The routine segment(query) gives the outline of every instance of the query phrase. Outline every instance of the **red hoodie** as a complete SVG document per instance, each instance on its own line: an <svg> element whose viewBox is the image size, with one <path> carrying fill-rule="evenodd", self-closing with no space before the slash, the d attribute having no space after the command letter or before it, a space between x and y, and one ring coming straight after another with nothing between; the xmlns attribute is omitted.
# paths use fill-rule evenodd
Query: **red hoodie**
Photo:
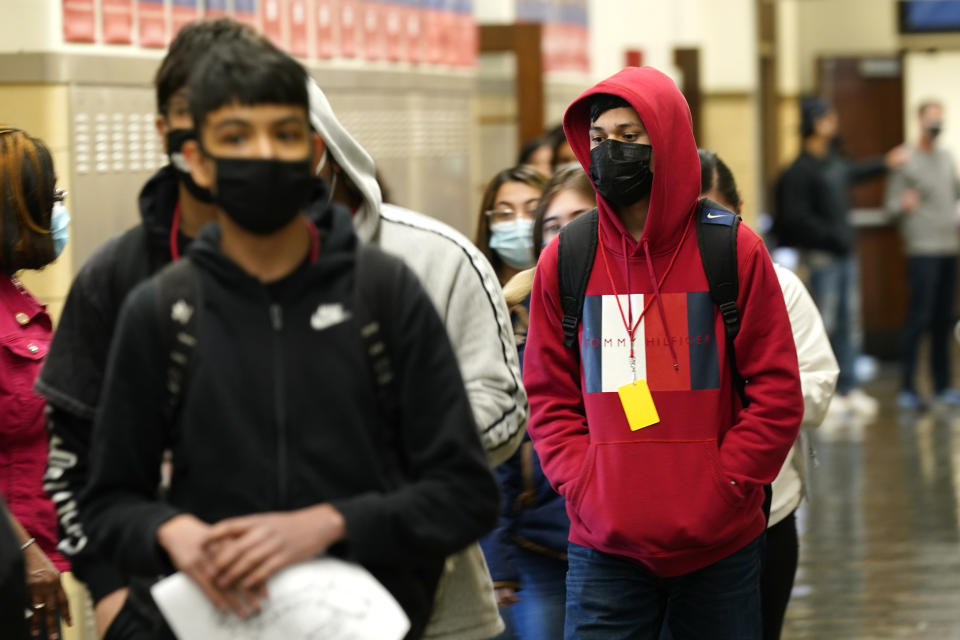
<svg viewBox="0 0 960 640"><path fill-rule="evenodd" d="M654 176L648 217L639 243L627 231L613 209L598 193L601 241L607 257L608 273L599 247L588 283L577 352L564 347L558 284L556 240L543 250L533 287L523 376L531 407L529 431L551 484L567 501L571 542L638 561L659 576L674 576L697 570L734 553L764 531L763 486L773 481L797 435L803 410L795 344L778 280L760 237L741 224L738 244L740 331L734 345L740 373L746 381L747 409L741 408L734 384L722 319L710 296L692 220L699 193L700 166L688 106L671 78L649 67L626 69L588 90L568 108L563 122L567 138L582 166L589 168L589 97L603 92L623 97L636 109L648 132L654 154ZM628 314L627 290L631 295L634 320L650 304L635 338L638 377L647 379L661 422L631 432L616 389L634 380L628 363L629 341L614 295L616 289Z"/></svg>

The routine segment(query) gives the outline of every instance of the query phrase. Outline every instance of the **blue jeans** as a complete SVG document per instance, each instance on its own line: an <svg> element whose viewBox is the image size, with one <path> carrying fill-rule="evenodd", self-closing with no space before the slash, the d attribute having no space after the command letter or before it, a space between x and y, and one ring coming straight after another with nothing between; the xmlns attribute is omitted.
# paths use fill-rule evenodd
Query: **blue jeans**
<svg viewBox="0 0 960 640"><path fill-rule="evenodd" d="M820 312L832 347L839 366L839 375L835 391L841 395L845 395L857 386L855 375L855 365L859 350L858 330L859 312L858 272L855 256L832 256L828 258L822 254L818 254L817 259L809 261L810 281L810 293Z"/></svg>
<svg viewBox="0 0 960 640"><path fill-rule="evenodd" d="M667 624L673 640L710 638L714 640L760 640L762 634L760 588L760 537L740 550L713 564L688 574L669 578L658 577L639 565L628 560L571 543L568 552L567 597L564 640L659 640L662 625Z"/></svg>
<svg viewBox="0 0 960 640"><path fill-rule="evenodd" d="M957 260L956 256L913 256L908 258L910 293L910 303L903 339L903 390L915 391L915 374L920 342L924 334L929 331L931 336L930 355L934 392L939 393L951 387L950 356L950 335L954 320L954 302L956 294Z"/></svg>
<svg viewBox="0 0 960 640"><path fill-rule="evenodd" d="M520 601L500 610L507 627L505 632L497 636L497 640L556 640L563 637L565 600L565 579L567 568L566 561L520 548L515 555L514 560L521 588L517 595Z"/></svg>

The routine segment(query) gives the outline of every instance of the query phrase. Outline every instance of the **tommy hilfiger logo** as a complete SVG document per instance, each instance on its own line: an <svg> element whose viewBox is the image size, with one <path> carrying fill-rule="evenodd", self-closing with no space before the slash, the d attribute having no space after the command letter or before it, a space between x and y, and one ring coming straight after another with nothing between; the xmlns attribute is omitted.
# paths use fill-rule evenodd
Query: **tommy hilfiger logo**
<svg viewBox="0 0 960 640"><path fill-rule="evenodd" d="M652 391L706 390L719 388L720 380L719 356L716 335L717 310L709 292L661 293L664 310L652 309L645 316L636 333L635 356L638 378L646 379ZM616 392L618 388L634 380L629 358L629 342L615 297L611 295L589 295L584 301L581 342L581 357L586 393ZM645 295L633 294L630 301L635 314L644 308ZM621 304L626 312L627 296L621 296ZM666 319L667 327L663 325L662 316Z"/></svg>
<svg viewBox="0 0 960 640"><path fill-rule="evenodd" d="M345 309L341 303L330 303L328 304L320 304L314 313L311 317L311 326L315 331L320 331L348 320L351 316L350 312Z"/></svg>

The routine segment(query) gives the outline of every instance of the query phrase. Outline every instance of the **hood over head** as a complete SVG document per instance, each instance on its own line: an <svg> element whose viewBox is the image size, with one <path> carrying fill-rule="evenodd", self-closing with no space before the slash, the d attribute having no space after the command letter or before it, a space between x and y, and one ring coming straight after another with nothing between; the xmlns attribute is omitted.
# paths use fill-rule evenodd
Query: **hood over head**
<svg viewBox="0 0 960 640"><path fill-rule="evenodd" d="M376 169L372 158L366 151L347 131L338 120L327 98L316 82L312 78L308 78L307 85L310 108L309 114L311 125L324 141L328 152L347 175L363 196L363 202L354 215L353 223L358 236L364 242L370 242L378 230L382 197L376 178Z"/></svg>
<svg viewBox="0 0 960 640"><path fill-rule="evenodd" d="M660 254L672 251L680 240L686 223L697 202L700 190L700 166L689 107L681 92L670 77L651 67L631 68L623 70L586 91L568 107L564 117L564 129L568 142L584 170L590 172L590 107L594 94L610 94L621 97L634 107L647 130L653 150L654 168L649 211L642 237L648 243L651 253ZM641 247L628 232L611 205L598 192L597 202L604 235L618 247L625 238L628 251L634 255Z"/></svg>

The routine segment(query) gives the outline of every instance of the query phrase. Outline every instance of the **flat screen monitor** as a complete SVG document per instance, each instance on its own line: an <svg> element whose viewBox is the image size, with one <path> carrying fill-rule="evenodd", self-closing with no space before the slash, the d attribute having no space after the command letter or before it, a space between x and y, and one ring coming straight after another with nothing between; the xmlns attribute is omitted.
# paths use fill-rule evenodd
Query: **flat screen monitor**
<svg viewBox="0 0 960 640"><path fill-rule="evenodd" d="M960 31L960 0L900 0L899 5L899 22L900 32L906 34L948 32L955 32Z"/></svg>

